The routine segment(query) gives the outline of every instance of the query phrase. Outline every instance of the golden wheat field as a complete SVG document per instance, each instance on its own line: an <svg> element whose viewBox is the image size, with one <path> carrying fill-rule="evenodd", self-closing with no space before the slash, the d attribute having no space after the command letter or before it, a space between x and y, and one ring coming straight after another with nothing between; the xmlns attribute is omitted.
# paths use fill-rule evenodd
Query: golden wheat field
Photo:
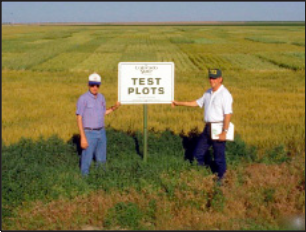
<svg viewBox="0 0 306 232"><path fill-rule="evenodd" d="M34 138L56 134L67 141L78 132L75 113L77 98L87 91L87 77L94 71L101 75L103 84L100 89L107 101L107 107L112 106L118 99L118 63L124 61L175 62L175 101L192 101L199 98L210 87L207 78L207 68L219 68L223 70L224 84L232 93L234 100L232 121L235 125L235 130L247 144L256 146L261 151L282 144L292 152L304 153L305 149L305 26L151 26L17 26L2 26L2 141L6 144L17 142L21 137ZM168 128L176 133L188 134L193 129L200 131L204 128L203 109L182 107L173 108L169 105L148 105L148 129L152 131L163 131ZM121 131L142 131L142 105L124 105L106 118L106 125Z"/></svg>

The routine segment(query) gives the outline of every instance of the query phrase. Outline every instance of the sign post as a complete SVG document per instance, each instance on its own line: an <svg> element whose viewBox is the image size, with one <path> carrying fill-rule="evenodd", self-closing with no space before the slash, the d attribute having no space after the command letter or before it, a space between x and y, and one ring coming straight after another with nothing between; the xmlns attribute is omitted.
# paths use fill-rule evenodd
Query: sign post
<svg viewBox="0 0 306 232"><path fill-rule="evenodd" d="M147 159L147 116L148 104L170 104L174 99L174 62L120 62L118 66L118 101L122 104L143 104L143 124L144 143L143 157L145 163Z"/></svg>
<svg viewBox="0 0 306 232"><path fill-rule="evenodd" d="M143 137L144 135L143 140L143 146L144 144L143 153L143 159L145 163L147 160L147 104L144 104L143 107Z"/></svg>

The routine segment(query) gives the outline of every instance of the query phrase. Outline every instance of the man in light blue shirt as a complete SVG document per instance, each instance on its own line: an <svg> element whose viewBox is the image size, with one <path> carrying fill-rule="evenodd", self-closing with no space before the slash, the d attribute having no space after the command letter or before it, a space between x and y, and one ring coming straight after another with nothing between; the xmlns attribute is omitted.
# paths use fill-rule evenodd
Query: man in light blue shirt
<svg viewBox="0 0 306 232"><path fill-rule="evenodd" d="M97 165L98 166L102 165L103 168L106 161L106 138L104 116L116 110L120 105L119 101L113 106L106 110L106 104L105 97L98 92L101 84L101 77L96 73L94 73L89 76L88 87L89 85L89 91L84 94L80 96L77 102L77 108L76 112L77 118L77 122L80 134L81 140L80 142L82 150L81 161L81 171L82 175L88 175L90 166L94 155L95 154Z"/></svg>
<svg viewBox="0 0 306 232"><path fill-rule="evenodd" d="M223 80L222 73L220 69L210 69L209 72L209 80L211 88L204 93L202 97L194 101L188 102L183 102L173 101L171 106L189 106L194 107L198 106L202 108L204 107L204 120L206 123L204 130L200 136L196 147L193 154L197 161L199 165L204 165L204 158L207 153L208 149L212 146L214 151L214 160L216 167L216 171L218 174L219 181L222 179L226 171L225 147L226 145L226 134L228 130L232 113L232 105L233 99L230 93L223 85ZM211 123L215 122L223 122L223 128L222 133L218 135L219 139L217 140L212 140L211 135Z"/></svg>

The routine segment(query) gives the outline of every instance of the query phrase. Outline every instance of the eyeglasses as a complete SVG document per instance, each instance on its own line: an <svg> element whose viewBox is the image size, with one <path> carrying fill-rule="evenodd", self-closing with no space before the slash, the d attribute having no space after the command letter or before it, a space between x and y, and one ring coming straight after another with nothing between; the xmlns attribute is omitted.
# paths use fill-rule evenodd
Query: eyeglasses
<svg viewBox="0 0 306 232"><path fill-rule="evenodd" d="M91 84L90 87L95 87L96 86L98 88L101 86L97 84Z"/></svg>

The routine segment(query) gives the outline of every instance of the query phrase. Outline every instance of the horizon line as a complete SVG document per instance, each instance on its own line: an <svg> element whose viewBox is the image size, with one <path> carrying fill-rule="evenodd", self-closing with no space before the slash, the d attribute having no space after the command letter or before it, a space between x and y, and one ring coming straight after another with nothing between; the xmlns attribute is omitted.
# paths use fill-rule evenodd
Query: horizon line
<svg viewBox="0 0 306 232"><path fill-rule="evenodd" d="M4 24L25 25L34 25L41 24L39 25L48 24L71 24L96 25L144 25L149 24L147 25L162 24L214 24L212 25L223 23L227 24L234 23L241 23L239 24L248 23L279 23L290 22L301 23L305 23L305 19L304 21L300 20L242 20L238 20L236 21L163 21L159 22L157 21L147 22L143 21L121 22L85 22L81 21L77 22L25 22L2 22L2 26Z"/></svg>

